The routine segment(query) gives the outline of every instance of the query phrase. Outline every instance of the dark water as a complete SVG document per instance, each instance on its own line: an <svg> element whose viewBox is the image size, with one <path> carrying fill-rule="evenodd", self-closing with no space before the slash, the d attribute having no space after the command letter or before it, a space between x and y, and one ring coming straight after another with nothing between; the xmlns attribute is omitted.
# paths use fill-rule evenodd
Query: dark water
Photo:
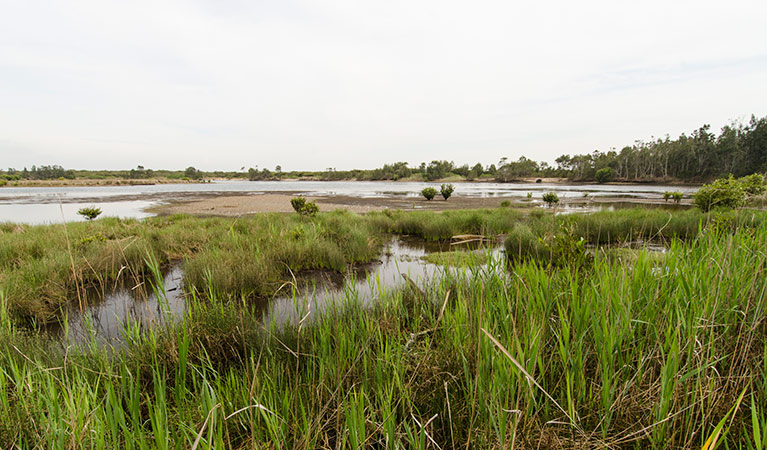
<svg viewBox="0 0 767 450"><path fill-rule="evenodd" d="M418 286L423 286L432 276L446 270L458 270L427 263L423 258L430 253L458 249L448 243L425 243L419 240L393 238L387 245L377 261L359 266L345 274L326 271L303 272L294 280L290 280L275 294L274 298L263 305L264 321L282 324L310 320L341 301L352 301L369 307L385 292L404 287L408 282L403 274ZM81 313L77 304L69 309L67 325L52 327L48 330L69 343L84 343L94 336L99 343L119 345L125 338L126 334L140 333L144 329L180 320L187 309L183 288L183 270L181 264L176 264L165 274L163 291L159 298L153 291L148 281L121 284L103 292L91 291ZM500 248L495 248L491 254L492 258L501 259ZM460 250L473 251L466 246L460 246Z"/></svg>
<svg viewBox="0 0 767 450"><path fill-rule="evenodd" d="M79 305L75 305L70 308L65 326L53 327L49 330L67 341L75 343L88 341L93 335L99 343L111 343L124 340L124 332L131 328L139 330L157 326L169 322L180 320L186 308L182 284L183 272L181 264L176 264L164 274L164 282L158 297L148 280L129 283L124 281L117 286L106 288L104 293L94 289L87 292L83 301L83 311L79 311Z"/></svg>
<svg viewBox="0 0 767 450"><path fill-rule="evenodd" d="M114 216L140 218L150 215L145 209L163 202L190 199L206 195L259 194L274 192L285 192L298 193L309 196L332 196L337 195L361 198L411 197L418 198L422 189L427 186L438 186L438 183L412 182L363 182L341 181L316 182L310 181L220 181L209 183L144 185L138 186L44 187L0 187L0 222L5 221L35 224L82 220L75 212L82 206L94 206L102 208L105 216ZM696 189L691 187L648 185L619 185L579 184L575 185L522 183L491 183L461 182L456 184L455 195L469 197L526 198L528 192L540 199L542 192L555 191L563 202L582 200L585 193L590 197L632 198L641 201L658 201L665 191L680 191L689 196ZM63 205L63 215L59 205Z"/></svg>
<svg viewBox="0 0 767 450"><path fill-rule="evenodd" d="M290 295L277 297L269 304L264 317L266 322L274 321L279 324L291 323L295 325L302 321L310 320L342 301L350 301L369 308L385 293L402 288L411 283L420 288L426 285L430 279L446 271L469 271L473 269L454 268L428 263L423 258L431 253L455 250L475 252L477 260L483 262L488 259L487 251L472 249L466 246L452 246L448 243L439 243L426 244L419 240L393 239L388 245L379 261L361 267L342 276L330 277L315 277L308 282L299 280L296 284L296 288L291 287ZM496 261L501 259L500 247L492 247L489 256Z"/></svg>

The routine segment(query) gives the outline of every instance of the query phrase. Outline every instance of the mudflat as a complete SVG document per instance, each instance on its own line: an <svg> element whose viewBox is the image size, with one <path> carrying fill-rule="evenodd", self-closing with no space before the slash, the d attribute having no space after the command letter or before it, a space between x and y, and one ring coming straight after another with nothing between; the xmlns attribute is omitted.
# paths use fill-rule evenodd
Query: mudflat
<svg viewBox="0 0 767 450"><path fill-rule="evenodd" d="M181 214L224 216L235 216L267 212L293 212L290 200L296 194L288 193L272 193L268 194L242 195L221 195L183 200L176 200L150 208L150 211L159 214ZM306 196L308 200L317 202L321 212L343 209L358 213L362 213L386 209L419 210L437 210L498 207L505 198L495 197L484 198L455 196L446 201L440 198L428 201L423 198L409 197L388 197L362 198L350 196L334 196L330 197Z"/></svg>

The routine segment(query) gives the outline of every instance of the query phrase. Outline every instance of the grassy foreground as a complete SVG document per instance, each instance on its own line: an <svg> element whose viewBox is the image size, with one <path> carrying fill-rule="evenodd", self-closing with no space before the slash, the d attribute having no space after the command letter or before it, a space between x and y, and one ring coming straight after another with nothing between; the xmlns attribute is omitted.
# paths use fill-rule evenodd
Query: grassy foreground
<svg viewBox="0 0 767 450"><path fill-rule="evenodd" d="M587 264L556 264L530 258L516 263L510 273L503 264L492 263L483 269L448 271L421 290L408 289L385 292L373 308L364 311L350 297L316 320L283 329L267 323L246 303L233 301L213 287L208 298L192 297L182 323L148 331L126 330L126 347L114 353L94 346L67 347L21 327L12 312L15 298L4 292L0 299L0 448L647 448L763 448L767 440L767 354L765 312L767 300L767 226L738 226L739 220L717 219L683 241L673 237L662 261L643 250L628 264L598 255ZM393 228L404 227L397 213L360 219ZM537 230L536 220L553 221L548 217L530 218L526 226ZM521 218L503 226L511 229Z"/></svg>

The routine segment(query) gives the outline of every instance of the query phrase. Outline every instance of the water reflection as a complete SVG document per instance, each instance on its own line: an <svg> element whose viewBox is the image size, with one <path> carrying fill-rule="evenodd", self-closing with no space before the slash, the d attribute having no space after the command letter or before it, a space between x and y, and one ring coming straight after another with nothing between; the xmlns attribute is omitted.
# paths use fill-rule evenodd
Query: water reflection
<svg viewBox="0 0 767 450"><path fill-rule="evenodd" d="M264 305L264 319L267 323L273 321L279 324L297 324L301 319L310 320L342 301L350 301L369 307L382 296L411 282L420 287L425 285L429 279L448 270L474 270L470 269L453 269L429 263L423 259L428 253L454 250L475 251L467 245L453 247L448 243L426 243L420 240L404 238L393 238L385 247L379 260L355 267L344 275L329 271L310 271L302 273L276 293L273 299ZM66 341L74 343L86 342L93 335L99 343L119 344L123 340L125 327L145 329L181 319L187 308L183 291L183 270L181 264L177 264L166 273L164 279L164 294L158 298L146 282L120 286L108 292L90 291L88 299L92 302L81 314L77 306L70 308L67 329L49 329ZM490 256L496 259L501 258L500 248L495 248ZM487 258L486 252L479 250L478 258Z"/></svg>
<svg viewBox="0 0 767 450"><path fill-rule="evenodd" d="M67 341L73 343L88 341L92 334L101 344L120 342L123 338L123 333L126 326L144 329L157 326L168 321L176 321L181 318L186 308L182 287L183 271L181 264L176 264L164 275L163 290L158 297L148 282L124 283L106 293L95 290L88 291L84 300L84 309L81 314L77 306L70 308L68 316L68 325L66 329L58 328L57 333Z"/></svg>

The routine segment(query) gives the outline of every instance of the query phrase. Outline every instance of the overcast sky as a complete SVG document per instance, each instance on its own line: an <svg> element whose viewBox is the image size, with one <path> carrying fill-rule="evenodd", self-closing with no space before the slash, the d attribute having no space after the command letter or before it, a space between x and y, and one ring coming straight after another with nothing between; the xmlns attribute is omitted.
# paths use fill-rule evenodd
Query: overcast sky
<svg viewBox="0 0 767 450"><path fill-rule="evenodd" d="M110 1L0 0L0 167L57 164L70 168L182 168L191 165L208 170L239 170L241 166L291 169L372 168L387 162L406 161L413 165L436 159L489 164L504 156L515 159L521 156L552 162L558 155L619 148L640 139L688 132L708 122L716 131L730 120L767 115L767 1L502 1L332 0L320 1L266 0Z"/></svg>

